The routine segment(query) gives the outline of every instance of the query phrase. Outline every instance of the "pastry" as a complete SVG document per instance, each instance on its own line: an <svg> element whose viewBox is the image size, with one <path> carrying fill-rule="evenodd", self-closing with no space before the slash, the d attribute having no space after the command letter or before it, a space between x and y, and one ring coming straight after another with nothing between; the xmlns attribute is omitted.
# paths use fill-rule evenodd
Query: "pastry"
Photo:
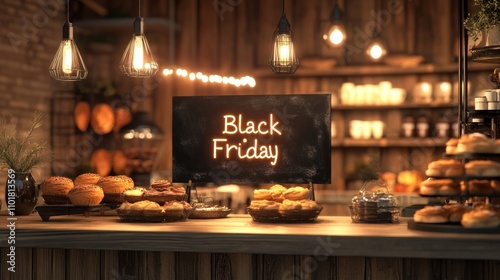
<svg viewBox="0 0 500 280"><path fill-rule="evenodd" d="M76 186L69 191L68 196L72 204L81 206L85 206L96 205L100 203L104 197L104 193L101 187L91 184L87 184L81 185Z"/></svg>
<svg viewBox="0 0 500 280"><path fill-rule="evenodd" d="M500 180L491 180L491 186L493 189L495 194L500 194Z"/></svg>
<svg viewBox="0 0 500 280"><path fill-rule="evenodd" d="M253 200L250 205L249 207L256 210L278 210L281 204L281 203L270 200Z"/></svg>
<svg viewBox="0 0 500 280"><path fill-rule="evenodd" d="M186 212L191 210L192 208L190 204L184 201L167 201L163 207L166 216L174 217L183 216Z"/></svg>
<svg viewBox="0 0 500 280"><path fill-rule="evenodd" d="M41 192L46 204L69 204L70 202L68 195L69 191L75 186L72 180L68 178L59 176L53 176L47 178L41 183L40 188Z"/></svg>
<svg viewBox="0 0 500 280"><path fill-rule="evenodd" d="M500 218L496 212L488 209L475 209L462 215L461 225L466 228L492 228L500 226Z"/></svg>
<svg viewBox="0 0 500 280"><path fill-rule="evenodd" d="M467 175L489 177L500 176L500 163L494 161L488 160L472 160L474 161L470 161L465 164L465 172Z"/></svg>
<svg viewBox="0 0 500 280"><path fill-rule="evenodd" d="M89 103L85 101L79 101L76 105L74 110L74 114L75 124L78 129L83 132L87 130L90 120L91 113L91 109Z"/></svg>
<svg viewBox="0 0 500 280"><path fill-rule="evenodd" d="M467 190L469 194L474 195L491 195L495 193L495 189L492 186L490 181L488 180L472 180L468 181L468 186Z"/></svg>
<svg viewBox="0 0 500 280"><path fill-rule="evenodd" d="M294 200L298 200L307 199L307 198L309 194L309 189L297 186L287 189L284 193L283 191L283 196L285 199Z"/></svg>
<svg viewBox="0 0 500 280"><path fill-rule="evenodd" d="M159 179L161 180L156 180L151 184L151 188L152 188L158 191L167 191L169 187L172 187L172 184L167 180Z"/></svg>
<svg viewBox="0 0 500 280"><path fill-rule="evenodd" d="M462 135L458 142L456 151L459 153L491 153L495 151L495 147L494 142L483 134L479 133L473 133L467 134Z"/></svg>
<svg viewBox="0 0 500 280"><path fill-rule="evenodd" d="M111 172L112 166L112 153L109 151L105 149L96 149L92 154L90 159L90 163L91 167L95 168L96 172L101 176L106 176Z"/></svg>
<svg viewBox="0 0 500 280"><path fill-rule="evenodd" d="M301 206L303 210L317 210L321 208L315 201L311 200L302 200L301 202Z"/></svg>
<svg viewBox="0 0 500 280"><path fill-rule="evenodd" d="M284 200L283 193L288 189L278 184L277 185L273 185L270 189L271 197L272 200L280 202Z"/></svg>
<svg viewBox="0 0 500 280"><path fill-rule="evenodd" d="M143 200L143 195L145 191L145 189L143 188L133 188L135 189L126 190L122 193L125 202L126 201L132 203L134 203Z"/></svg>
<svg viewBox="0 0 500 280"><path fill-rule="evenodd" d="M101 177L99 174L95 173L83 173L85 174L81 174L75 178L74 183L75 186L87 184L97 184Z"/></svg>
<svg viewBox="0 0 500 280"><path fill-rule="evenodd" d="M270 190L266 189L255 189L254 192L254 200L272 200L272 195Z"/></svg>
<svg viewBox="0 0 500 280"><path fill-rule="evenodd" d="M415 222L424 223L444 223L448 222L449 217L450 213L440 206L427 206L423 208L416 211L413 218Z"/></svg>
<svg viewBox="0 0 500 280"><path fill-rule="evenodd" d="M150 202L150 203L144 205L143 212L143 216L147 219L148 216L152 216L157 217L161 215L165 210L159 204L154 202Z"/></svg>
<svg viewBox="0 0 500 280"><path fill-rule="evenodd" d="M130 177L122 175L118 175L116 176L107 176L103 177L99 180L97 184L103 189L104 193L104 197L103 202L123 202L122 193L127 190L134 188L134 182Z"/></svg>
<svg viewBox="0 0 500 280"><path fill-rule="evenodd" d="M115 116L113 110L109 104L101 103L94 106L92 110L91 122L91 126L97 134L105 134L110 133L113 129L115 121Z"/></svg>
<svg viewBox="0 0 500 280"><path fill-rule="evenodd" d="M454 203L456 204L447 204L443 205L443 207L449 214L449 219L448 217L449 222L455 223L459 223L461 221L463 214L470 210L469 209L463 205L458 203Z"/></svg>
<svg viewBox="0 0 500 280"><path fill-rule="evenodd" d="M428 167L426 171L426 175L430 177L449 176L460 176L464 174L464 165L460 161L453 159L440 159L432 162L428 164Z"/></svg>
<svg viewBox="0 0 500 280"><path fill-rule="evenodd" d="M457 147L459 140L458 138L452 138L446 142L446 154L456 154L457 152Z"/></svg>
<svg viewBox="0 0 500 280"><path fill-rule="evenodd" d="M286 199L279 205L279 209L280 211L291 210L300 210L302 209L302 205L301 201L298 201Z"/></svg>
<svg viewBox="0 0 500 280"><path fill-rule="evenodd" d="M460 185L458 182L451 179L435 179L429 178L421 183L419 191L420 195L430 195L428 196L437 195L458 195L460 192Z"/></svg>
<svg viewBox="0 0 500 280"><path fill-rule="evenodd" d="M124 106L116 108L114 113L115 115L114 132L119 132L120 129L124 126L131 122L132 118L132 116L129 108Z"/></svg>
<svg viewBox="0 0 500 280"><path fill-rule="evenodd" d="M114 173L117 174L126 175L130 175L132 171L132 169L128 164L127 162L128 160L123 151L119 150L118 150L113 153L113 157L112 162L113 160L112 168Z"/></svg>

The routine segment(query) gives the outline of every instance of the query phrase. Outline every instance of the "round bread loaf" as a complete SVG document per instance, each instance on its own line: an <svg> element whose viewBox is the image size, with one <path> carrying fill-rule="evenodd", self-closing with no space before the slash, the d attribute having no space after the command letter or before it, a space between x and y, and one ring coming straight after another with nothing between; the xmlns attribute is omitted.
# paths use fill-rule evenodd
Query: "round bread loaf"
<svg viewBox="0 0 500 280"><path fill-rule="evenodd" d="M103 199L104 195L102 188L96 185L90 184L85 185L79 185L70 190L68 196L72 204L80 206L85 206L96 205L100 204Z"/></svg>
<svg viewBox="0 0 500 280"><path fill-rule="evenodd" d="M123 202L123 198L122 193L127 190L134 189L134 184L133 180L129 177L124 175L118 175L116 176L107 176L103 177L99 180L97 184L103 189L104 193L104 197L103 202L111 202L109 203L118 202Z"/></svg>
<svg viewBox="0 0 500 280"><path fill-rule="evenodd" d="M74 181L74 185L76 186L78 185L93 184L95 185L99 181L101 177L99 174L95 173L83 173L76 177Z"/></svg>
<svg viewBox="0 0 500 280"><path fill-rule="evenodd" d="M94 106L92 110L91 122L91 126L97 134L106 134L112 131L114 126L115 118L114 112L110 105L103 103L101 103Z"/></svg>
<svg viewBox="0 0 500 280"><path fill-rule="evenodd" d="M72 180L68 178L60 176L53 176L47 178L41 183L40 188L41 192L46 204L69 204L70 202L68 195L69 191L75 186Z"/></svg>
<svg viewBox="0 0 500 280"><path fill-rule="evenodd" d="M80 101L76 104L74 112L75 126L82 132L87 130L90 121L91 113L91 109L89 103L85 101Z"/></svg>

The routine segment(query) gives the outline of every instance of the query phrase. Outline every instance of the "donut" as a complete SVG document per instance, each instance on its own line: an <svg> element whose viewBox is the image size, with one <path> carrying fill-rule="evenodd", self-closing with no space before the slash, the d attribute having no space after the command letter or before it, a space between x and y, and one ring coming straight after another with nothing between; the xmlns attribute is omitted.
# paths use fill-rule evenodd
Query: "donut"
<svg viewBox="0 0 500 280"><path fill-rule="evenodd" d="M427 206L417 211L416 211L413 217L413 218L415 222L424 223L444 223L448 222L449 217L450 213L440 206Z"/></svg>
<svg viewBox="0 0 500 280"><path fill-rule="evenodd" d="M463 205L458 203L454 203L456 204L447 204L443 205L443 209L445 209L449 214L449 219L448 217L449 222L455 223L459 223L461 221L463 214L470 210L469 209Z"/></svg>
<svg viewBox="0 0 500 280"><path fill-rule="evenodd" d="M464 174L464 167L463 163L455 159L441 159L434 161L430 162L426 171L426 175L430 177L443 176L460 176Z"/></svg>
<svg viewBox="0 0 500 280"><path fill-rule="evenodd" d="M475 210L463 214L461 222L462 226L466 228L494 228L500 226L500 218L496 212L488 209L473 209Z"/></svg>
<svg viewBox="0 0 500 280"><path fill-rule="evenodd" d="M283 191L283 196L285 199L294 200L298 200L307 199L307 198L309 194L309 189L297 186L287 189L284 193Z"/></svg>
<svg viewBox="0 0 500 280"><path fill-rule="evenodd" d="M429 178L421 183L419 193L422 195L455 195L460 193L460 186L458 182L451 179L435 179Z"/></svg>
<svg viewBox="0 0 500 280"><path fill-rule="evenodd" d="M80 185L76 186L69 191L68 196L72 204L80 206L85 206L96 205L100 203L104 197L104 193L101 187L93 184L88 184L84 185Z"/></svg>

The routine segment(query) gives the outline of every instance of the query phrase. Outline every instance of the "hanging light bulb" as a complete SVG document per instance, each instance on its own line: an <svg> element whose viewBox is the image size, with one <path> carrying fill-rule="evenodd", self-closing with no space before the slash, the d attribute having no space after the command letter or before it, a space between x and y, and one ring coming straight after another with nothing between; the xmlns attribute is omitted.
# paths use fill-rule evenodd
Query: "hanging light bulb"
<svg viewBox="0 0 500 280"><path fill-rule="evenodd" d="M49 67L49 73L53 79L64 81L77 81L85 79L88 73L77 47L73 39L73 25L69 21L69 0L67 2L67 19L63 27L63 38L55 55Z"/></svg>
<svg viewBox="0 0 500 280"><path fill-rule="evenodd" d="M372 61L377 62L381 61L383 57L387 54L387 48L383 40L379 37L379 33L377 29L375 29L373 33L371 41L368 46L366 50L366 52L368 56Z"/></svg>
<svg viewBox="0 0 500 280"><path fill-rule="evenodd" d="M139 3L139 15L134 22L134 34L125 51L120 62L120 69L123 74L133 77L147 78L155 75L159 68L158 64L155 60L151 52L148 42L144 33L144 21L142 17L140 17L140 0Z"/></svg>
<svg viewBox="0 0 500 280"><path fill-rule="evenodd" d="M341 11L337 2L335 5L330 15L330 24L328 30L322 34L323 39L325 43L331 47L339 47L345 42L346 38L346 34L345 29L341 21Z"/></svg>
<svg viewBox="0 0 500 280"><path fill-rule="evenodd" d="M273 36L273 42L274 40L273 48L270 60L270 67L275 74L293 74L297 70L299 66L299 62L295 54L293 42L292 33L290 29L290 25L285 15L284 10L284 0L283 1L283 12L281 17L278 23L278 26Z"/></svg>

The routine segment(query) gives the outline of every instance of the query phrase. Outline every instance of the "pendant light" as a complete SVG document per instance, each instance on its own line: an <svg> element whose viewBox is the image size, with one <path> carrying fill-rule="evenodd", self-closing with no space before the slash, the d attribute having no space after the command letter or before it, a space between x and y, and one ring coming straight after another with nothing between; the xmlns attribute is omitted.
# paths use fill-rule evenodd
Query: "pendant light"
<svg viewBox="0 0 500 280"><path fill-rule="evenodd" d="M69 0L67 0L67 16L65 24L63 26L63 37L58 49L49 67L49 73L53 79L64 81L75 81L84 80L87 76L88 73L79 51L73 39L73 26L71 22L69 22Z"/></svg>
<svg viewBox="0 0 500 280"><path fill-rule="evenodd" d="M380 31L378 25L376 25L373 30L370 43L368 45L366 51L366 53L369 59L374 62L380 62L387 53L387 47L385 43L382 39L380 35ZM376 1L375 5L376 9L376 13L378 16L380 9L381 5L379 1Z"/></svg>
<svg viewBox="0 0 500 280"><path fill-rule="evenodd" d="M385 43L380 37L379 31L376 27L373 32L371 40L366 50L366 53L370 60L377 62L381 61L383 58L387 53L387 48Z"/></svg>
<svg viewBox="0 0 500 280"><path fill-rule="evenodd" d="M341 15L342 13L339 6L337 2L336 2L332 11L330 15L330 24L328 29L323 32L323 39L325 43L329 46L334 48L342 46L346 39L346 34L344 26L341 20Z"/></svg>
<svg viewBox="0 0 500 280"><path fill-rule="evenodd" d="M297 70L299 66L299 62L295 54L295 52L292 37L292 32L290 29L290 25L285 15L285 5L283 0L283 11L276 30L273 36L273 42L274 42L271 56L270 61L270 67L275 74L293 74Z"/></svg>
<svg viewBox="0 0 500 280"><path fill-rule="evenodd" d="M155 75L159 68L158 64L155 60L151 52L148 42L144 33L144 21L142 17L140 17L140 0L139 1L138 17L134 20L134 33L124 53L120 62L120 71L127 76L134 77L147 78Z"/></svg>

